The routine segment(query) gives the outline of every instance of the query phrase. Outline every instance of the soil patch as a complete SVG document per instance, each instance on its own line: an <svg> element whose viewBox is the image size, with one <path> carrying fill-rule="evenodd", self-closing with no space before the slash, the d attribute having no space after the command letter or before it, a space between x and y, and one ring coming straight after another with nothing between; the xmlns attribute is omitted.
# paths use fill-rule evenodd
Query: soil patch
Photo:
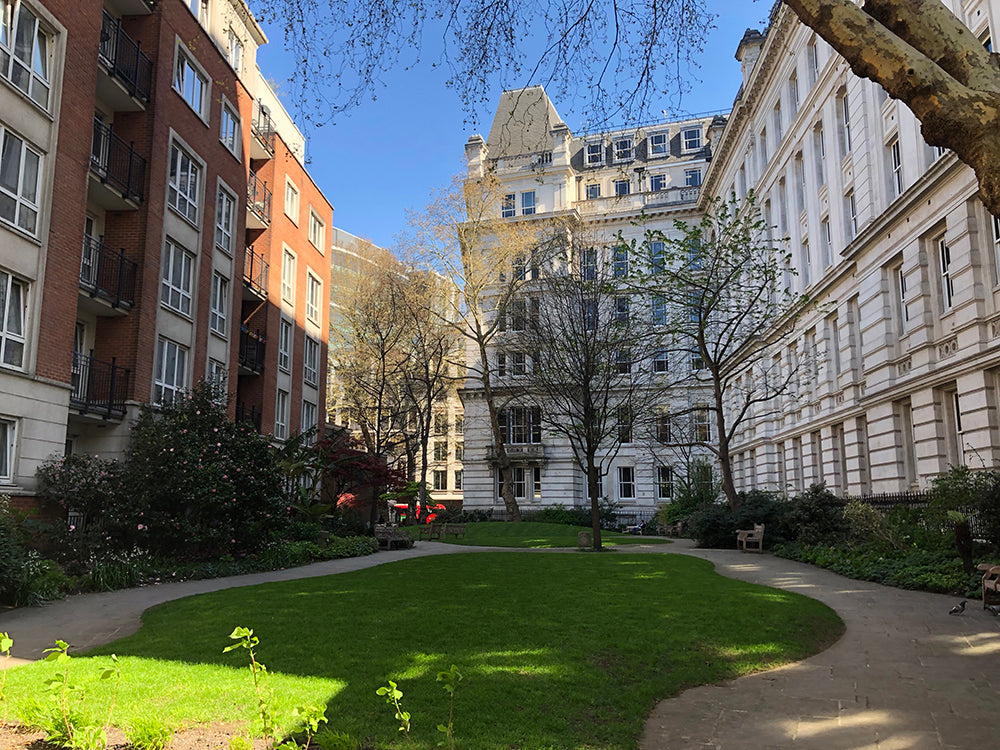
<svg viewBox="0 0 1000 750"><path fill-rule="evenodd" d="M241 725L233 723L216 723L182 729L175 732L168 750L229 750L230 740L233 736L244 735L244 730ZM0 723L0 750L61 750L58 746L45 742L43 733L31 731L20 725ZM108 733L108 741L107 750L133 750L133 745L129 744L122 732L112 728ZM264 750L264 740L258 739L253 742L253 750Z"/></svg>

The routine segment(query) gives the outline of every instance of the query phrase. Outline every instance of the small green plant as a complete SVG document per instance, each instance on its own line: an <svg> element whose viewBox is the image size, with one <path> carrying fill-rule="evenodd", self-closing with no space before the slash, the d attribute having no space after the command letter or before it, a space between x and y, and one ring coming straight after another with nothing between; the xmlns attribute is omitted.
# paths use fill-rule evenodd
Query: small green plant
<svg viewBox="0 0 1000 750"><path fill-rule="evenodd" d="M262 724L262 734L267 748L273 748L277 725L268 703L269 696L264 681L267 667L256 659L255 649L259 644L259 640L253 633L252 629L237 626L228 637L236 642L223 649L224 654L239 648L245 648L249 654L249 667L251 672L254 689L257 696L258 706Z"/></svg>
<svg viewBox="0 0 1000 750"><path fill-rule="evenodd" d="M251 740L247 737L241 735L237 735L230 738L229 743L229 750L253 750Z"/></svg>
<svg viewBox="0 0 1000 750"><path fill-rule="evenodd" d="M292 712L293 717L302 725L305 736L305 742L303 749L308 750L312 739L319 732L320 724L328 723L325 714L325 706L321 705L307 705L294 708Z"/></svg>
<svg viewBox="0 0 1000 750"><path fill-rule="evenodd" d="M387 704L392 705L395 709L394 717L400 724L399 729L409 740L410 722L410 713L402 710L399 702L403 695L394 681L389 680L387 685L377 689L376 694L380 696L384 696Z"/></svg>
<svg viewBox="0 0 1000 750"><path fill-rule="evenodd" d="M127 728L125 732L128 742L138 750L165 750L173 736L173 731L170 727L154 718L146 717L133 721Z"/></svg>
<svg viewBox="0 0 1000 750"><path fill-rule="evenodd" d="M115 654L111 655L112 663L99 672L99 680L115 679L106 720L103 724L93 721L85 712L86 690L82 687L71 683L69 665L71 658L68 652L69 644L58 639L53 647L45 650L45 660L53 662L62 668L46 683L55 704L55 711L36 710L36 722L46 733L46 740L70 750L101 750L107 745L107 730L111 723L121 676L120 665Z"/></svg>
<svg viewBox="0 0 1000 750"><path fill-rule="evenodd" d="M346 733L337 731L327 728L323 728L314 737L315 743L319 750L358 750L360 744L352 737Z"/></svg>
<svg viewBox="0 0 1000 750"><path fill-rule="evenodd" d="M445 739L437 744L441 746L447 745L449 750L454 750L453 720L455 691L459 682L463 679L456 666L453 663L449 669L438 673L436 679L442 686L449 695L449 707L448 720L447 724L439 724L437 728L439 732L445 734Z"/></svg>
<svg viewBox="0 0 1000 750"><path fill-rule="evenodd" d="M7 663L3 669L0 669L0 702L3 706L3 711L0 715L0 721L5 721L7 708L6 693L6 684L7 668L9 667L10 651L13 645L13 639L10 638L8 632L0 632L0 651L4 656Z"/></svg>

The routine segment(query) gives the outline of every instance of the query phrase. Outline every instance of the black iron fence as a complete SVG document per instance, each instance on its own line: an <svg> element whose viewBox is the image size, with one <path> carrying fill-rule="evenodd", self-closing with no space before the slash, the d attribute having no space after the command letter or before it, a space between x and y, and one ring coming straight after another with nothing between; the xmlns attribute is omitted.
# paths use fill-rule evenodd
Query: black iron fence
<svg viewBox="0 0 1000 750"><path fill-rule="evenodd" d="M260 432L262 425L262 411L255 405L248 405L239 401L236 405L235 422L247 421L251 423L257 432Z"/></svg>
<svg viewBox="0 0 1000 750"><path fill-rule="evenodd" d="M115 78L122 82L129 94L133 97L147 103L150 102L153 66L150 58L142 51L140 43L134 40L122 30L120 21L104 10L99 55L101 60Z"/></svg>
<svg viewBox="0 0 1000 750"><path fill-rule="evenodd" d="M258 374L262 373L264 368L266 340L257 332L251 331L243 326L240 331L239 348L239 365L250 371Z"/></svg>
<svg viewBox="0 0 1000 750"><path fill-rule="evenodd" d="M100 119L95 117L93 125L93 137L91 159L91 169L103 182L112 186L126 198L140 203L144 198L144 185L146 166L146 160L136 152L133 146L114 133L112 128L103 123Z"/></svg>
<svg viewBox="0 0 1000 750"><path fill-rule="evenodd" d="M115 307L130 307L134 306L137 264L126 258L122 252L113 250L105 245L100 239L84 234L80 275L80 287L92 295L106 299Z"/></svg>
<svg viewBox="0 0 1000 750"><path fill-rule="evenodd" d="M270 222L272 198L272 194L266 183L257 176L256 172L251 171L249 174L248 185L248 207L260 220L266 224Z"/></svg>
<svg viewBox="0 0 1000 750"><path fill-rule="evenodd" d="M917 508L926 506L930 500L930 493L926 491L915 490L889 493L874 493L854 498L882 512L898 507Z"/></svg>
<svg viewBox="0 0 1000 750"><path fill-rule="evenodd" d="M110 363L95 359L92 355L74 352L71 373L71 403L83 412L101 414L106 417L122 418L126 410L125 403L129 386L130 372L127 368L117 366L113 358Z"/></svg>
<svg viewBox="0 0 1000 750"><path fill-rule="evenodd" d="M274 142L275 130L273 122L266 107L263 106L259 100L254 100L251 124L251 129L253 134L268 151L273 154L274 150Z"/></svg>
<svg viewBox="0 0 1000 750"><path fill-rule="evenodd" d="M255 252L252 245L246 248L244 267L244 279L248 287L259 296L266 297L267 293L269 272L269 263L265 260L263 255Z"/></svg>

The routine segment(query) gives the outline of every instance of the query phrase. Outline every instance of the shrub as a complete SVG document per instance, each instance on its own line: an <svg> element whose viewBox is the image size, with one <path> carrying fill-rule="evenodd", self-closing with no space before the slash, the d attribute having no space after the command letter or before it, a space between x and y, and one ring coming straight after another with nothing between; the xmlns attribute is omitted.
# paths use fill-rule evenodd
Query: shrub
<svg viewBox="0 0 1000 750"><path fill-rule="evenodd" d="M343 537L331 536L320 553L324 559L335 559L364 556L377 552L379 547L378 542L373 536L355 536Z"/></svg>
<svg viewBox="0 0 1000 750"><path fill-rule="evenodd" d="M844 516L845 501L839 498L826 488L823 483L811 485L805 492L790 499L784 510L779 533L782 537L804 544L828 544L843 540L847 535L850 526Z"/></svg>
<svg viewBox="0 0 1000 750"><path fill-rule="evenodd" d="M787 503L775 493L756 490L741 494L742 502L739 508L734 512L727 504L717 503L704 506L692 514L688 520L688 530L700 547L736 548L736 530L752 528L755 523L766 524L765 541L769 546L781 540L782 519Z"/></svg>
<svg viewBox="0 0 1000 750"><path fill-rule="evenodd" d="M45 500L56 504L64 510L72 510L82 514L91 522L116 511L119 505L119 497L122 486L122 467L119 462L94 456L73 454L61 457L53 457L41 464L36 472L39 495Z"/></svg>

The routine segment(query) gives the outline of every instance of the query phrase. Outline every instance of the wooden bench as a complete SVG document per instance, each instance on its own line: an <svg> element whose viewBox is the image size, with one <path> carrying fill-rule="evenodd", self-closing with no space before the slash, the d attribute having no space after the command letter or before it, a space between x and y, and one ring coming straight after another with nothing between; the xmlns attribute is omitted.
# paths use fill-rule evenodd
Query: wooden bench
<svg viewBox="0 0 1000 750"><path fill-rule="evenodd" d="M413 544L412 536L406 531L398 527L382 526L375 527L375 537L378 541L379 547L389 550L396 548L410 548Z"/></svg>
<svg viewBox="0 0 1000 750"><path fill-rule="evenodd" d="M444 523L443 534L445 536L449 535L454 535L456 539L465 536L466 532L466 524Z"/></svg>
<svg viewBox="0 0 1000 750"><path fill-rule="evenodd" d="M762 524L754 524L753 530L737 530L737 548L741 551L745 552L749 549L756 549L757 553L762 553L762 546L765 526Z"/></svg>
<svg viewBox="0 0 1000 750"><path fill-rule="evenodd" d="M672 537L680 537L683 533L684 522L682 521L676 522L678 523L667 525L665 528L664 526L665 534Z"/></svg>
<svg viewBox="0 0 1000 750"><path fill-rule="evenodd" d="M982 583L982 596L984 609L990 604L995 602L1000 604L1000 565L995 565L984 563L976 567L983 572Z"/></svg>
<svg viewBox="0 0 1000 750"><path fill-rule="evenodd" d="M433 540L442 538L442 532L440 524L426 524L419 527L418 536L419 540Z"/></svg>

